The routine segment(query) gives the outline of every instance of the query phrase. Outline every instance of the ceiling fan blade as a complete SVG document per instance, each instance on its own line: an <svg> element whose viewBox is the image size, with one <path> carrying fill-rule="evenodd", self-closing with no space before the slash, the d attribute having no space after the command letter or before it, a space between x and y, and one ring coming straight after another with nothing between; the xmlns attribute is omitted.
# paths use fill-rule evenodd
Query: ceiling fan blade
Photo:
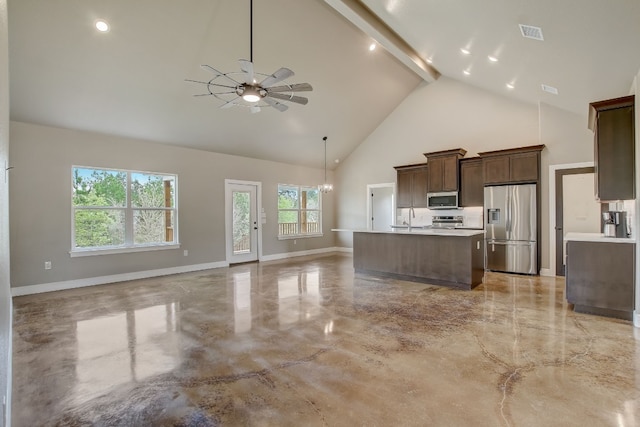
<svg viewBox="0 0 640 427"><path fill-rule="evenodd" d="M253 63L250 61L242 59L239 60L241 70L246 74L245 77L245 83L252 84L254 84L254 70Z"/></svg>
<svg viewBox="0 0 640 427"><path fill-rule="evenodd" d="M201 68L210 72L211 72L217 76L215 77L224 77L237 85L241 84L240 83L227 75L206 64L202 64L204 65L201 65Z"/></svg>
<svg viewBox="0 0 640 427"><path fill-rule="evenodd" d="M288 78L292 77L295 73L293 71L287 68L280 68L271 75L265 78L260 84L262 88L268 88L281 81Z"/></svg>
<svg viewBox="0 0 640 427"><path fill-rule="evenodd" d="M270 105L279 111L282 112L286 111L288 108L288 106L268 97L268 96L263 98L263 101Z"/></svg>
<svg viewBox="0 0 640 427"><path fill-rule="evenodd" d="M228 101L220 106L220 109L227 109L236 105L237 105L236 103L232 101Z"/></svg>
<svg viewBox="0 0 640 427"><path fill-rule="evenodd" d="M279 93L268 93L266 97L262 99L265 99L269 97L288 101L300 104L305 105L309 102L307 98L293 95L287 95Z"/></svg>
<svg viewBox="0 0 640 427"><path fill-rule="evenodd" d="M220 87L231 88L229 89L234 89L237 87L235 86L223 85L215 83L213 83L210 81L208 82L195 80L189 79L185 79L185 81L189 82L193 82L202 84Z"/></svg>
<svg viewBox="0 0 640 427"><path fill-rule="evenodd" d="M295 92L308 91L312 91L313 89L311 85L307 83L298 83L300 84L295 84L280 86L273 86L268 88L268 92Z"/></svg>

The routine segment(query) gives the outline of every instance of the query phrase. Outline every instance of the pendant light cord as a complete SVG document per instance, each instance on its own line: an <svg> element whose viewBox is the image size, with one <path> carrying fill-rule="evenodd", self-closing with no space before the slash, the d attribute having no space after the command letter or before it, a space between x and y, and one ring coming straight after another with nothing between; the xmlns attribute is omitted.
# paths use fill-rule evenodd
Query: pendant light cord
<svg viewBox="0 0 640 427"><path fill-rule="evenodd" d="M250 62L254 63L253 62L253 0L250 0Z"/></svg>
<svg viewBox="0 0 640 427"><path fill-rule="evenodd" d="M327 147L327 136L323 137L324 145L324 181L326 184L327 180L327 170L326 161L327 157L326 153Z"/></svg>

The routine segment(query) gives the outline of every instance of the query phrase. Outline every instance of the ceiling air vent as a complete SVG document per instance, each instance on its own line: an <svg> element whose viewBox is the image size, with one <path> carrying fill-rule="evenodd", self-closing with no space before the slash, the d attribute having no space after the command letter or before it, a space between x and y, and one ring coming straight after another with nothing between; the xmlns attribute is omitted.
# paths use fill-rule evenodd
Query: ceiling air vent
<svg viewBox="0 0 640 427"><path fill-rule="evenodd" d="M541 85L542 90L551 94L558 95L558 89L554 87L544 84Z"/></svg>
<svg viewBox="0 0 640 427"><path fill-rule="evenodd" d="M541 28L527 25L519 24L520 30L522 34L523 37L537 40L542 41L544 40L543 37Z"/></svg>

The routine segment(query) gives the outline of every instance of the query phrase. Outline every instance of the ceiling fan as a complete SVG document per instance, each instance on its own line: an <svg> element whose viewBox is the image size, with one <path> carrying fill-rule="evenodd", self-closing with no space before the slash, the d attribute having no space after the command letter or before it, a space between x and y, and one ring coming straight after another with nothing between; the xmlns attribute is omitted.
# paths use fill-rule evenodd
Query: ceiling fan
<svg viewBox="0 0 640 427"><path fill-rule="evenodd" d="M207 81L184 79L187 81L206 85L207 93L194 95L195 96L213 96L225 102L219 107L224 109L236 106L249 107L252 113L258 113L262 107L272 107L281 112L287 111L288 107L284 102L290 102L305 105L309 102L306 97L295 95L296 92L313 91L312 86L307 83L288 84L283 81L295 75L293 71L285 67L280 68L270 75L254 72L253 55L253 0L250 0L250 60L240 59L239 63L241 72L235 72L223 73L208 65L201 65L202 68L212 73L214 77Z"/></svg>

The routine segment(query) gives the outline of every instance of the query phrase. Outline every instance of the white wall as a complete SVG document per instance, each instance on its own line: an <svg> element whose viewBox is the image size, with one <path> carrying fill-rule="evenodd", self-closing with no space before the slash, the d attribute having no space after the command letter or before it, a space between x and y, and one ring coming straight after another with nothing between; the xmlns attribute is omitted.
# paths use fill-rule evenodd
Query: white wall
<svg viewBox="0 0 640 427"><path fill-rule="evenodd" d="M427 161L422 153L447 149L462 148L467 149L467 157L474 156L479 152L541 144L547 145L542 155L542 268L549 268L548 229L548 184L547 171L550 164L581 162L593 160L592 136L587 128L587 105L584 116L571 113L543 104L538 107L512 100L442 76L436 83L422 85L406 98L387 118L336 170L337 206L337 219L339 229L366 228L366 185L371 183L396 181L396 173L393 166ZM342 231L338 236L337 246L351 246L351 234Z"/></svg>
<svg viewBox="0 0 640 427"><path fill-rule="evenodd" d="M3 397L8 399L6 410L7 419L10 420L11 372L11 317L10 270L9 221L9 190L8 179L5 174L5 169L9 162L9 107L8 50L7 13L7 0L0 0L0 411ZM0 420L0 425L4 423Z"/></svg>
<svg viewBox="0 0 640 427"><path fill-rule="evenodd" d="M17 122L11 122L11 162L15 168L12 172L10 201L11 221L11 284L13 288L143 271L212 263L225 261L224 178L262 182L263 204L268 219L262 230L264 256L334 247L334 236L330 229L334 226L333 207L334 194L330 193L323 198L324 216L323 221L324 237L278 241L277 236L277 183L316 185L323 181L323 170L209 152L113 136ZM71 240L71 165L126 169L178 174L180 249L137 253L70 258ZM44 270L44 261L52 261L52 270ZM183 249L189 250L189 257L183 257Z"/></svg>

